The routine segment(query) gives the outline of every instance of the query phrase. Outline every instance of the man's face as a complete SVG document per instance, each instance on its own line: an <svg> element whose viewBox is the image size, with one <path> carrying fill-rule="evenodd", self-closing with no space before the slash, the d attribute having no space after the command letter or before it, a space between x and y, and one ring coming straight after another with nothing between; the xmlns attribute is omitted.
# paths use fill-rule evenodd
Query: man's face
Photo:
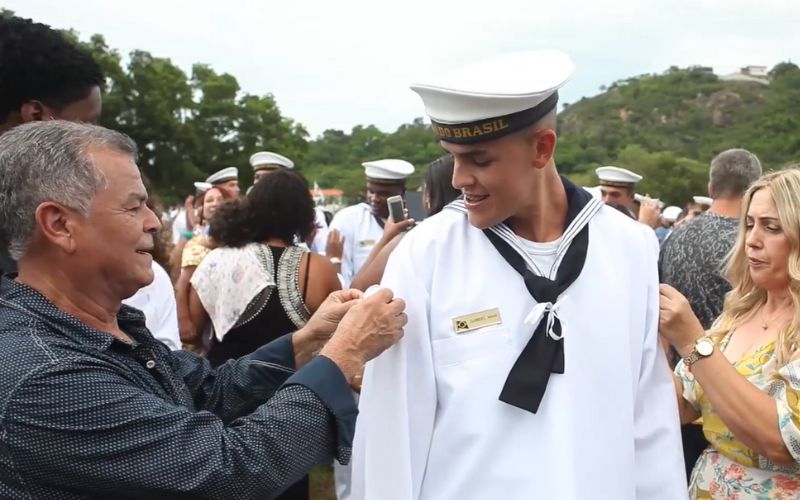
<svg viewBox="0 0 800 500"><path fill-rule="evenodd" d="M227 181L223 183L218 184L216 187L226 191L230 196L234 198L238 198L240 194L240 189L238 180L233 180Z"/></svg>
<svg viewBox="0 0 800 500"><path fill-rule="evenodd" d="M403 184L384 184L367 181L367 201L370 206L372 213L384 219L389 217L387 199L390 197L404 194L405 189Z"/></svg>
<svg viewBox="0 0 800 500"><path fill-rule="evenodd" d="M88 151L95 166L106 180L107 187L97 193L91 203L88 216L77 220L75 234L76 261L84 271L105 285L108 292L121 300L132 295L140 288L149 284L153 279L151 251L154 245L154 235L162 227L158 217L146 206L147 194L137 166L132 157L109 149L98 149Z"/></svg>
<svg viewBox="0 0 800 500"><path fill-rule="evenodd" d="M72 103L59 110L55 110L50 108L46 108L46 112L50 112L48 118L89 123L96 123L100 116L102 107L102 99L99 87L94 86L91 90L86 98Z"/></svg>
<svg viewBox="0 0 800 500"><path fill-rule="evenodd" d="M477 228L483 229L513 218L530 213L532 206L531 194L536 182L533 149L530 142L517 135L513 134L506 137L473 145L459 145L440 141L441 146L454 156L454 167L452 183L453 187L462 191L470 223Z"/></svg>
<svg viewBox="0 0 800 500"><path fill-rule="evenodd" d="M602 202L609 204L618 204L630 208L632 208L634 197L633 191L627 188L610 186L600 186Z"/></svg>

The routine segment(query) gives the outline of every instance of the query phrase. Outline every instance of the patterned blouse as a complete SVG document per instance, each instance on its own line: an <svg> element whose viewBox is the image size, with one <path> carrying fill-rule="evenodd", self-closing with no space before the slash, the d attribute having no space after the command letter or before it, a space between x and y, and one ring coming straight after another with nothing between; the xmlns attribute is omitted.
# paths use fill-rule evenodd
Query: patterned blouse
<svg viewBox="0 0 800 500"><path fill-rule="evenodd" d="M702 414L704 435L711 445L702 454L694 468L690 482L690 499L768 500L773 499L800 499L800 414L800 361L791 362L776 371L775 341L773 341L747 354L733 364L737 371L758 388L773 397L777 403L779 428L785 444L796 463L791 466L778 465L746 446L737 439L715 411L706 395L681 360L674 370L683 384L683 397ZM723 350L731 338L729 333L719 342Z"/></svg>

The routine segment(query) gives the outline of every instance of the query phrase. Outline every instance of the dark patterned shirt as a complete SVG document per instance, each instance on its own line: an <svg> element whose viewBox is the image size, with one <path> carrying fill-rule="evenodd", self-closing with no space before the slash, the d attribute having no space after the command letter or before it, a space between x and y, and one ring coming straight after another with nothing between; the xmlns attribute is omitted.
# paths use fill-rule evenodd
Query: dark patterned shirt
<svg viewBox="0 0 800 500"><path fill-rule="evenodd" d="M731 288L723 274L727 255L734 245L736 240L739 222L738 218L725 217L717 214L705 212L674 230L664 242L660 257L659 269L661 282L671 285L686 297L704 328L708 329L722 311L725 295Z"/></svg>
<svg viewBox="0 0 800 500"><path fill-rule="evenodd" d="M187 351L171 351L151 336L139 311L123 305L117 323L135 342L131 345L90 327L55 306L41 294L5 276L0 283L0 499L173 498L271 498L302 477L314 464L331 460L332 456L348 461L357 410L350 389L338 367L329 359L319 356L295 373L291 336L282 337L245 357L229 362L215 370L203 359Z"/></svg>

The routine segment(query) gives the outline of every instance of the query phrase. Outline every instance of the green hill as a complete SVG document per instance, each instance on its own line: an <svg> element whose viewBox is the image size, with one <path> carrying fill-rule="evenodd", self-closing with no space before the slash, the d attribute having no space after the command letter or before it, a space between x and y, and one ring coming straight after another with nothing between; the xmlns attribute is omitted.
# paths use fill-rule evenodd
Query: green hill
<svg viewBox="0 0 800 500"><path fill-rule="evenodd" d="M781 63L769 72L769 84L722 80L708 70L700 68L680 69L674 67L659 75L644 75L616 82L600 95L567 105L560 114L558 169L584 185L595 185L594 167L604 164L613 164L639 172L646 178L640 185L640 193L649 192L673 203L682 203L692 194L705 194L708 164L712 157L727 148L742 147L757 154L768 171L800 160L800 69L792 63Z"/></svg>

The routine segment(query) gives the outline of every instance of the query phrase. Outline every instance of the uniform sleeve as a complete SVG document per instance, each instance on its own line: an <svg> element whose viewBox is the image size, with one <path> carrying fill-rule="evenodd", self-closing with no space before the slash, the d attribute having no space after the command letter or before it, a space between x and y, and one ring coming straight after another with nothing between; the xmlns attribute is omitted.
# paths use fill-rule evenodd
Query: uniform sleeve
<svg viewBox="0 0 800 500"><path fill-rule="evenodd" d="M354 445L352 500L410 500L419 498L433 429L437 399L428 320L429 292L419 279L420 273L411 252L413 243L410 235L401 242L390 258L381 285L392 289L396 296L406 301L409 320L403 338L394 346L367 365L359 405L359 417Z"/></svg>
<svg viewBox="0 0 800 500"><path fill-rule="evenodd" d="M795 461L800 464L800 361L793 361L780 368L773 380L768 386L766 392L776 399L778 415L778 425L784 444ZM761 457L760 462L762 467L766 466L766 458Z"/></svg>
<svg viewBox="0 0 800 500"><path fill-rule="evenodd" d="M178 350L182 348L178 328L177 310L174 290L168 275L165 270L157 264L154 267L155 276L154 281L156 285L155 294L155 315L152 319L147 317L147 326L155 338L164 343L171 350Z"/></svg>
<svg viewBox="0 0 800 500"><path fill-rule="evenodd" d="M634 412L634 439L636 500L671 500L688 498L679 421L679 416L673 380L658 335L659 292L657 276L657 256L651 248L646 261L647 268L644 274L647 284L647 309L645 318L643 342Z"/></svg>
<svg viewBox="0 0 800 500"><path fill-rule="evenodd" d="M339 231L344 238L342 261L340 267L340 274L343 288L349 288L350 284L355 276L354 253L355 245L355 238L354 223L351 211L342 211L337 214L332 221L330 229L335 229Z"/></svg>

